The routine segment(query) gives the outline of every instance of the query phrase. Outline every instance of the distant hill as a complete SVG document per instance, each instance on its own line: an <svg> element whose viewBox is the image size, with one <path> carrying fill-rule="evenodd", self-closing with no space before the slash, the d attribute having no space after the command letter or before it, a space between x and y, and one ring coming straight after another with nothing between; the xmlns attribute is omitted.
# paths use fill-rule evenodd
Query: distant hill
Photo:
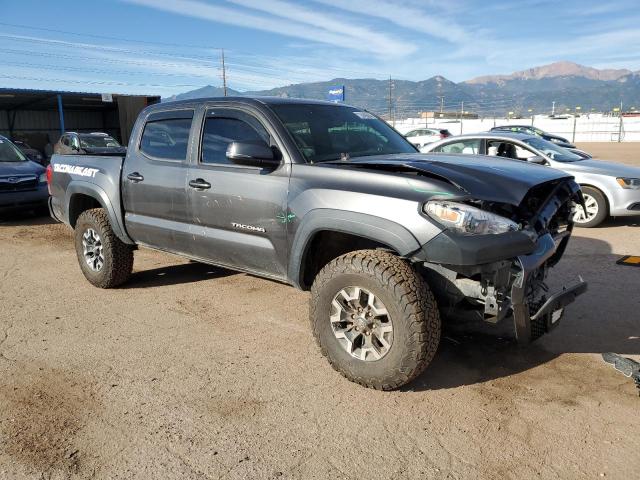
<svg viewBox="0 0 640 480"><path fill-rule="evenodd" d="M485 115L504 115L510 110L527 116L529 108L535 113L550 113L554 101L557 113L580 106L583 112L591 110L607 111L622 102L625 107L634 106L640 109L640 73L624 69L598 69L564 61L504 75L485 76L458 83L453 82L441 76L437 76L421 81L392 80L393 109L398 117L417 115L420 111L439 110L444 96L444 109L458 111L462 108ZM335 78L328 81L296 84L265 90L246 92L228 91L228 95L261 95L317 99L324 99L330 86L345 85L346 103L362 107L383 115L388 111L389 80ZM223 95L222 88L209 86L179 95L175 99L219 96Z"/></svg>
<svg viewBox="0 0 640 480"><path fill-rule="evenodd" d="M201 88L190 91L163 99L163 101L180 100L193 99L197 98L218 97L224 96L224 89L221 87L216 87L208 85ZM227 88L227 95L231 96L242 95L241 93L235 90Z"/></svg>

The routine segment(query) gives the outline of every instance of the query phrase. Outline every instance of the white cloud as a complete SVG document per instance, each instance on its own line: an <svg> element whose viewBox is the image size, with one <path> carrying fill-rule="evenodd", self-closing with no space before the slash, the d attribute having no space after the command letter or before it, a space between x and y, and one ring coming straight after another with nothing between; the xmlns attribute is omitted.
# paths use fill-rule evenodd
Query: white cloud
<svg viewBox="0 0 640 480"><path fill-rule="evenodd" d="M246 28L314 41L377 55L385 56L404 55L415 51L416 47L412 43L399 40L394 37L363 28L354 23L340 22L335 18L324 15L320 12L313 11L284 2L269 0L262 2L245 2L253 4L251 8L269 12L271 16L257 15L234 8L208 4L197 0L173 0L169 2L160 2L153 0L122 0L129 3L218 23L224 23ZM281 11L277 10L276 3L286 8ZM291 21L295 17L299 22ZM324 19L325 23L316 19Z"/></svg>
<svg viewBox="0 0 640 480"><path fill-rule="evenodd" d="M429 12L401 1L387 0L315 0L319 3L367 16L380 18L414 31L425 33L433 37L457 44L471 41L471 35L462 27L456 23L446 19L436 9L429 6Z"/></svg>

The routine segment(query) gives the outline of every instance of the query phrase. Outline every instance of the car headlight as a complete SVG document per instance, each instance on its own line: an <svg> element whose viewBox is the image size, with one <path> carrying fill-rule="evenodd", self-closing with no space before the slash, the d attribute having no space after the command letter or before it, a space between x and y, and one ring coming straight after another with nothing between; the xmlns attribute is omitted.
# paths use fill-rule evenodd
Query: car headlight
<svg viewBox="0 0 640 480"><path fill-rule="evenodd" d="M640 178L632 178L620 177L615 179L617 180L617 181L620 186L625 189L632 189L636 190L640 189Z"/></svg>
<svg viewBox="0 0 640 480"><path fill-rule="evenodd" d="M47 183L47 177L46 172L39 175L39 182L42 183Z"/></svg>
<svg viewBox="0 0 640 480"><path fill-rule="evenodd" d="M518 224L504 217L461 203L442 201L428 201L423 208L425 213L447 228L463 234L499 234L520 229Z"/></svg>

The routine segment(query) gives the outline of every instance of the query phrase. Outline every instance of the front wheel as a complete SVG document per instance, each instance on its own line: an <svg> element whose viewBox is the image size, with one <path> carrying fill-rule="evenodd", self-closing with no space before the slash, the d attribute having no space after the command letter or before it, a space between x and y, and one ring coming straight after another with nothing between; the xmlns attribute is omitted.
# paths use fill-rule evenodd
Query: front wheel
<svg viewBox="0 0 640 480"><path fill-rule="evenodd" d="M431 361L438 347L441 327L439 314L433 294L423 279L407 262L388 252L375 250L362 250L346 254L335 259L325 266L316 277L311 289L310 318L315 338L322 352L336 370L348 379L367 387L384 390L392 390L409 382L422 372Z"/></svg>
<svg viewBox="0 0 640 480"><path fill-rule="evenodd" d="M576 225L580 227L589 228L597 226L605 220L608 216L608 207L606 199L602 192L592 187L583 186L582 191L585 207L584 209L581 205L576 205L576 211L574 215L574 221Z"/></svg>
<svg viewBox="0 0 640 480"><path fill-rule="evenodd" d="M99 288L112 288L125 282L131 274L133 265L133 247L122 242L113 232L106 213L103 209L98 208L84 211L78 218L75 227L74 241L79 264L84 275L90 283Z"/></svg>

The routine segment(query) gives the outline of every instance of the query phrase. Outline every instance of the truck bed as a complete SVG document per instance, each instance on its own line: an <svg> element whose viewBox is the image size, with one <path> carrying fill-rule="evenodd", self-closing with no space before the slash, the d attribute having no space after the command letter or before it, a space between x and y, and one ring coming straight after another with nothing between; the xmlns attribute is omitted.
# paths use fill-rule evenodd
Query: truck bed
<svg viewBox="0 0 640 480"><path fill-rule="evenodd" d="M50 186L50 209L53 216L60 221L73 227L75 221L74 212L70 211L77 202L72 202L72 197L85 195L99 199L100 206L106 209L112 222L119 231L116 232L121 239L128 240L125 233L122 214L123 210L120 190L121 174L125 156L101 155L64 155L54 154L51 159L52 176Z"/></svg>

